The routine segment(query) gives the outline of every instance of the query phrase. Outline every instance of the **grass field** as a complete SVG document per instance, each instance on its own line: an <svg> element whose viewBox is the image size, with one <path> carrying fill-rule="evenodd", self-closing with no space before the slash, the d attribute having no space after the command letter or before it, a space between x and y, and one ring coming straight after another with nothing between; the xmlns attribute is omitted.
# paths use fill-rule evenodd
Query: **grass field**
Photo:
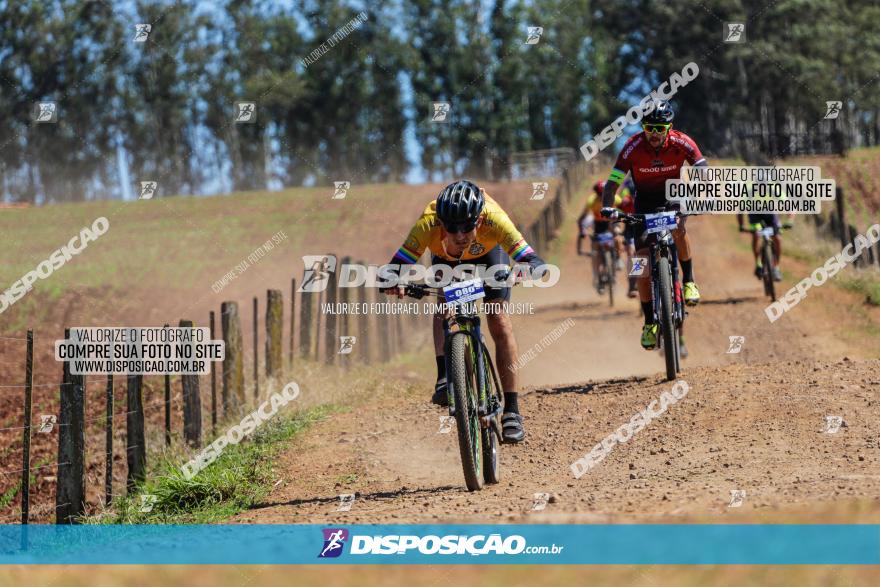
<svg viewBox="0 0 880 587"><path fill-rule="evenodd" d="M378 184L352 187L345 199L333 200L331 188L297 188L274 192L247 192L215 197L172 197L134 202L103 201L0 211L0 247L4 252L4 262L0 266L0 281L4 290L99 217L107 217L110 229L46 280L38 280L33 290L0 316L0 333L44 323L50 316L46 306L59 302L63 297L77 292L102 310L84 318L144 319L135 312L125 316L113 315L119 300L131 296L157 304L213 294L211 286L280 230L286 236L278 250L271 252L258 264L284 274L273 283L284 282L300 270L300 255L332 252L376 263L387 263L426 204L443 187L439 184L418 185ZM533 221L547 201L531 201L532 188L530 180L503 184L486 184L486 190L502 204L517 224L524 226ZM551 180L551 194L557 183Z"/></svg>

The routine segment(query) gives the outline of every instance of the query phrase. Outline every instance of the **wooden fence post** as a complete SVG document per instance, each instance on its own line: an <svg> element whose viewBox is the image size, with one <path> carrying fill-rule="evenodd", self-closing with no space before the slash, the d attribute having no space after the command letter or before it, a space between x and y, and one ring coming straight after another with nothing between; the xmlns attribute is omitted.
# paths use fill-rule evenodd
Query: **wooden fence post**
<svg viewBox="0 0 880 587"><path fill-rule="evenodd" d="M187 444L192 447L201 447L202 419L199 376L195 374L181 374L183 403L184 437ZM189 320L180 320L179 328L193 328L193 322Z"/></svg>
<svg viewBox="0 0 880 587"><path fill-rule="evenodd" d="M33 331L28 329L27 334L25 370L25 394L23 440L23 461L21 487L21 524L28 524L29 516L30 461L32 406L33 362Z"/></svg>
<svg viewBox="0 0 880 587"><path fill-rule="evenodd" d="M317 363L321 361L321 348L325 339L324 332L322 329L322 316L321 308L326 299L327 291L326 289L316 293L315 302L316 307L313 313L315 320L315 340L314 359Z"/></svg>
<svg viewBox="0 0 880 587"><path fill-rule="evenodd" d="M856 227L852 225L847 225L847 230L845 231L847 235L847 244L854 242L855 238L858 234ZM866 254L864 250L854 259L853 265L858 268L865 266Z"/></svg>
<svg viewBox="0 0 880 587"><path fill-rule="evenodd" d="M212 435L216 435L217 411L216 382L216 361L211 361L211 423L212 427L211 431ZM215 315L213 311L210 311L210 337L212 341L215 340Z"/></svg>
<svg viewBox="0 0 880 587"><path fill-rule="evenodd" d="M383 323L381 319L378 315L375 321L374 321L377 326L376 333L379 338L380 346L380 363L386 363L390 361L392 354L392 343L391 339L392 333L392 329L386 320L385 324L386 328L378 328L378 325Z"/></svg>
<svg viewBox="0 0 880 587"><path fill-rule="evenodd" d="M280 375L282 369L283 341L283 293L279 290L267 290L266 319L265 317L266 339L265 364L267 378Z"/></svg>
<svg viewBox="0 0 880 587"><path fill-rule="evenodd" d="M300 329L299 346L300 354L302 358L307 359L311 356L311 351L312 307L312 300L314 293L310 291L305 290L301 292L300 302L300 318L299 325Z"/></svg>
<svg viewBox="0 0 880 587"><path fill-rule="evenodd" d="M76 524L76 518L85 513L85 376L70 374L70 362L65 361L64 365L60 412L58 420L59 439L57 485L56 492L56 524ZM70 339L69 330L65 330L65 339Z"/></svg>
<svg viewBox="0 0 880 587"><path fill-rule="evenodd" d="M403 320L404 315L403 313L402 302L395 298L394 304L399 312L390 314L389 319L393 320L394 328L394 356L401 354L406 346L404 342L404 336L405 336Z"/></svg>
<svg viewBox="0 0 880 587"><path fill-rule="evenodd" d="M551 217L552 209L551 207L546 207L542 212L541 216L542 222L544 226L545 240L545 249L552 237L554 229L552 219Z"/></svg>
<svg viewBox="0 0 880 587"><path fill-rule="evenodd" d="M228 416L230 409L237 410L245 404L242 343L242 337L237 302L223 302L221 306L221 321L222 333L225 344L225 357L223 363L223 369L222 380L223 384L222 395L224 414Z"/></svg>
<svg viewBox="0 0 880 587"><path fill-rule="evenodd" d="M289 353L288 356L288 366L292 369L294 360L295 348L295 328L296 306L295 299L296 301L296 279L292 277L291 284L290 313Z"/></svg>
<svg viewBox="0 0 880 587"><path fill-rule="evenodd" d="M841 244L841 248L845 247L848 243L846 226L847 227L845 212L845 208L844 193L842 188L838 186L836 189L836 195L835 202L837 214L837 224L839 229L838 233Z"/></svg>
<svg viewBox="0 0 880 587"><path fill-rule="evenodd" d="M137 483L145 481L146 475L146 455L142 390L143 375L127 375L127 462L128 466L127 479L127 487L129 491L134 489Z"/></svg>
<svg viewBox="0 0 880 587"><path fill-rule="evenodd" d="M397 332L396 325L394 321L396 317L391 314L391 312L387 312L385 315L379 314L379 316L383 316L377 321L386 329L386 336L389 342L388 361L394 358L397 352ZM381 304L388 304L389 306L393 303L389 297L382 296L384 299L379 300Z"/></svg>
<svg viewBox="0 0 880 587"><path fill-rule="evenodd" d="M113 375L108 373L106 388L106 427L105 450L106 455L105 468L105 507L110 505L112 501L112 484L113 478L112 474L113 464L113 425L114 421L113 406Z"/></svg>
<svg viewBox="0 0 880 587"><path fill-rule="evenodd" d="M328 311L325 317L326 326L325 349L325 365L332 365L335 363L339 341L337 327L337 317L335 309L338 293L338 285L337 272L333 271L327 278L328 283L326 291Z"/></svg>
<svg viewBox="0 0 880 587"><path fill-rule="evenodd" d="M165 403L164 401L165 424L165 441L166 447L171 447L171 388L170 375L165 373L164 378L164 395ZM167 329L170 324L166 324L163 326Z"/></svg>
<svg viewBox="0 0 880 587"><path fill-rule="evenodd" d="M572 194L571 185L570 168L565 168L562 173L562 180L564 188L564 193L566 198L566 202L570 202Z"/></svg>
<svg viewBox="0 0 880 587"><path fill-rule="evenodd" d="M363 363L369 365L371 360L371 352L370 345L371 341L370 324L370 302L367 293L374 288L368 288L366 284L358 289L358 301L362 309L356 321L358 326L357 331L359 351L359 355Z"/></svg>
<svg viewBox="0 0 880 587"><path fill-rule="evenodd" d="M360 342L352 328L353 318L350 314L349 305L353 297L350 287L338 287L337 294L337 300L340 304L343 310L339 316L337 326L339 336L356 336L355 345ZM350 368L353 358L354 348L352 348L349 354L339 355L338 360L346 369ZM348 255L342 258L342 265L350 265L352 261ZM341 344L337 342L337 345Z"/></svg>
<svg viewBox="0 0 880 587"><path fill-rule="evenodd" d="M254 373L254 398L259 398L259 382L258 339L258 299L255 295L253 299L253 353L254 363L253 367Z"/></svg>

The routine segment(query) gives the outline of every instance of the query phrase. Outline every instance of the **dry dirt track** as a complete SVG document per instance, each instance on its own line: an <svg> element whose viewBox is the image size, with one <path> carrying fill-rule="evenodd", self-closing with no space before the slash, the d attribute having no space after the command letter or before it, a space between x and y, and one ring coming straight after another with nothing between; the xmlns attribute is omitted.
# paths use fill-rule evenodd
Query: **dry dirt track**
<svg viewBox="0 0 880 587"><path fill-rule="evenodd" d="M736 240L733 217L692 219L690 229L698 251L696 274L705 301L690 313L685 332L691 352L680 377L689 384L689 395L578 480L569 465L672 386L663 380L661 358L638 347L640 319L635 301L623 299L613 310L588 289L587 259L575 256L573 239L563 238L556 256L564 274L557 288L516 292L515 301L534 301L536 312L515 320L520 349L524 351L569 317L575 324L521 371L524 390L520 403L527 425L527 441L502 448L503 481L473 494L464 489L455 434L438 433L439 417L446 412L427 403L429 382L403 368L388 375L402 382L397 390L368 398L347 413L337 414L308 431L276 464L281 481L264 503L235 519L245 523L318 523L547 522L718 520L790 521L795 520L879 521L875 502L880 495L880 369L876 339L861 338L853 307L859 300L827 285L771 326L766 319L759 281L750 275L751 255ZM355 493L357 498L350 512L336 512L339 493ZM789 261L785 288L811 268ZM746 336L741 354L726 354L729 335ZM841 416L846 425L834 434L825 432L826 416ZM535 492L554 495L543 511L533 509ZM731 490L746 491L741 507L730 508Z"/></svg>

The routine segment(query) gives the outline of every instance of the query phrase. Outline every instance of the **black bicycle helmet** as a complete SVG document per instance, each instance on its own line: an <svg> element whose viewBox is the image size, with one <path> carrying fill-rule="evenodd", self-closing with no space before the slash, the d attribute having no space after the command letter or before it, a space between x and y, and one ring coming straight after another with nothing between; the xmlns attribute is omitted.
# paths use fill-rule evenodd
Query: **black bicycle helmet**
<svg viewBox="0 0 880 587"><path fill-rule="evenodd" d="M657 124L672 123L674 119L674 112L671 106L667 101L660 100L653 103L653 110L644 117L642 123Z"/></svg>
<svg viewBox="0 0 880 587"><path fill-rule="evenodd" d="M447 225L451 225L476 222L484 206L485 200L481 190L475 183L465 180L460 180L446 186L437 198L436 213L441 222Z"/></svg>

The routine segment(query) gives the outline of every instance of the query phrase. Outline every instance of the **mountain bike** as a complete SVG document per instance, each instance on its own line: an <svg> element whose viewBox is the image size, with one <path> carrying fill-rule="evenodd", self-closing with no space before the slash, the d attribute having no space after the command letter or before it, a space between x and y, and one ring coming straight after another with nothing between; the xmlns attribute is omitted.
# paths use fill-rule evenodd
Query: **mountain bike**
<svg viewBox="0 0 880 587"><path fill-rule="evenodd" d="M659 328L658 339L662 346L664 354L667 380L672 382L680 370L680 339L678 335L687 314L683 298L682 286L678 272L678 254L671 232L678 225L678 218L687 215L673 210L666 210L651 214L624 214L620 217L624 223L644 226L643 241L649 250L648 260L652 279L653 307L654 319ZM641 248L637 242L636 248Z"/></svg>
<svg viewBox="0 0 880 587"><path fill-rule="evenodd" d="M775 265L775 256L773 252L773 246L772 239L775 233L774 226L769 226L761 220L759 229L750 229L745 232L757 233L761 239L761 251L760 255L762 264L762 280L764 288L764 292L773 302L777 301L773 277L772 270ZM780 226L777 231L782 232L783 228Z"/></svg>
<svg viewBox="0 0 880 587"><path fill-rule="evenodd" d="M591 235L591 240L597 245L598 251L593 250L593 254L599 254L599 268L597 278L598 289L601 294L606 287L607 288L610 306L614 307L614 287L616 279L616 274L617 251L616 247L615 236L612 231L605 231L597 234Z"/></svg>
<svg viewBox="0 0 880 587"><path fill-rule="evenodd" d="M443 323L446 370L448 378L449 415L455 417L462 465L467 488L471 491L482 489L484 482L492 484L500 482L500 463L499 448L502 438L500 418L503 407L503 397L496 369L482 335L480 318L475 301L485 296L481 279L455 282L443 288L420 284L404 285L404 294L417 299L427 296L435 296L445 301L449 308Z"/></svg>

